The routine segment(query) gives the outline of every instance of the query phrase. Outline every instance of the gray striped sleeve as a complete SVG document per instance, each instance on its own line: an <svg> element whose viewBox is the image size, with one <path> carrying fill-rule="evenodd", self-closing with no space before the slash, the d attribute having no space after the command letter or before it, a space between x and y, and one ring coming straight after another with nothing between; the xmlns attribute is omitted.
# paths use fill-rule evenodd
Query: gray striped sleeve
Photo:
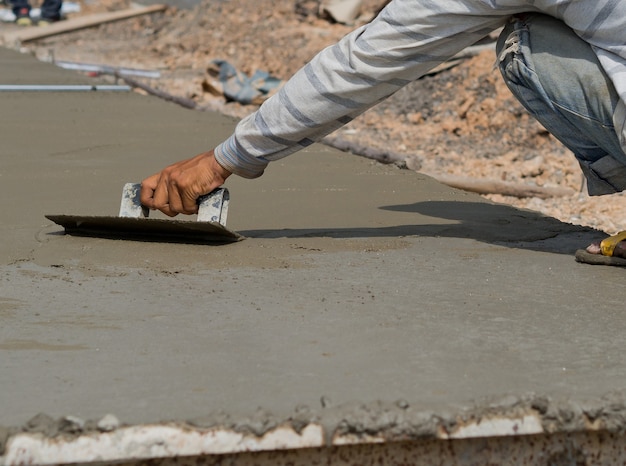
<svg viewBox="0 0 626 466"><path fill-rule="evenodd" d="M324 50L285 84L281 91L265 102L257 112L241 121L230 138L215 149L217 160L234 173L249 178L261 175L269 162L286 156L308 145L335 130L408 83L418 78L459 51L505 23L511 14L532 11L541 11L563 16L564 20L575 29L575 19L582 24L595 12L596 22L579 27L578 31L585 38L585 30L591 39L599 37L598 32L612 17L616 21L615 9L622 11L626 2L622 0L436 0L393 0L374 21L354 31L335 45ZM616 46L624 53L624 41Z"/></svg>

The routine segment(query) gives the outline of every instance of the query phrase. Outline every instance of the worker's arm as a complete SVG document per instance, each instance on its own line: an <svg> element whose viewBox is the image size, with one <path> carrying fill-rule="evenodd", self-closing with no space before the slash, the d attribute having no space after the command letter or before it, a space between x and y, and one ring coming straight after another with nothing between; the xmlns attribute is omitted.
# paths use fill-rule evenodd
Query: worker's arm
<svg viewBox="0 0 626 466"><path fill-rule="evenodd" d="M156 208L170 215L195 212L195 196L206 194L225 178L224 173L233 173L245 178L254 178L261 175L268 163L304 148L345 124L364 111L482 37L505 22L508 15L517 9L498 6L488 2L472 0L429 1L393 0L373 22L354 31L335 45L324 50L289 80L280 91L265 102L258 111L241 121L232 136L216 147L206 160L177 164L143 182L142 201L147 207ZM182 185L178 178L189 180ZM174 178L171 173L183 171Z"/></svg>
<svg viewBox="0 0 626 466"><path fill-rule="evenodd" d="M179 213L190 214L197 213L198 209L197 200L201 195L206 194L223 184L231 173L220 165L215 158L212 150L198 155L190 159L178 162L147 178L141 182L141 204L151 209L157 209L170 216L174 216Z"/></svg>
<svg viewBox="0 0 626 466"><path fill-rule="evenodd" d="M322 51L300 70L273 96L264 103L259 110L241 121L230 138L215 148L215 156L222 165L239 176L253 178L261 175L267 164L306 147L349 122L369 108L397 91L505 23L511 14L523 8L528 9L529 0L488 1L466 0L393 0L372 22L357 29L332 46Z"/></svg>

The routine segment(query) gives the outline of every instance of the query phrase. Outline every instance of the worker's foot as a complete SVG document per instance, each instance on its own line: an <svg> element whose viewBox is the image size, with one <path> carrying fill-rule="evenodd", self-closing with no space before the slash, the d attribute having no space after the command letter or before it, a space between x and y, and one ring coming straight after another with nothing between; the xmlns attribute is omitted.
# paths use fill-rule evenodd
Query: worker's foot
<svg viewBox="0 0 626 466"><path fill-rule="evenodd" d="M615 266L626 267L626 231L622 231L616 235L606 238L600 242L594 242L585 249L576 250L575 258L579 262L596 265L611 265Z"/></svg>
<svg viewBox="0 0 626 466"><path fill-rule="evenodd" d="M38 22L38 26L43 27L49 26L50 25L60 20L60 18L41 18Z"/></svg>
<svg viewBox="0 0 626 466"><path fill-rule="evenodd" d="M31 26L33 23L32 19L31 19L29 10L27 8L23 8L17 12L16 17L15 23L19 26Z"/></svg>
<svg viewBox="0 0 626 466"><path fill-rule="evenodd" d="M610 257L617 257L626 258L626 231L622 231L613 236L606 238L600 242L594 242L585 249L591 254L599 254Z"/></svg>
<svg viewBox="0 0 626 466"><path fill-rule="evenodd" d="M626 231L621 231L617 234L609 237L595 243L591 243L586 249L579 249L576 253L576 260L585 264L604 265L616 265L620 267L626 267Z"/></svg>

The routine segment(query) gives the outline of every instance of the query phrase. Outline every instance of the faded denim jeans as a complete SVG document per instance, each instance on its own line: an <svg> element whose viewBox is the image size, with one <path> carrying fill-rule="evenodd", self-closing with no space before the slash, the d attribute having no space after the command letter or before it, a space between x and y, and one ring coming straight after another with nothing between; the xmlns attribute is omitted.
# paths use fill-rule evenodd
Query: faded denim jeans
<svg viewBox="0 0 626 466"><path fill-rule="evenodd" d="M508 87L525 108L552 134L574 153L587 179L587 187L590 195L612 194L626 189L626 155L620 145L613 123L613 116L618 98L615 88L601 67L590 45L581 39L562 22L549 16L538 14L525 14L513 17L501 34L497 45L498 65Z"/></svg>

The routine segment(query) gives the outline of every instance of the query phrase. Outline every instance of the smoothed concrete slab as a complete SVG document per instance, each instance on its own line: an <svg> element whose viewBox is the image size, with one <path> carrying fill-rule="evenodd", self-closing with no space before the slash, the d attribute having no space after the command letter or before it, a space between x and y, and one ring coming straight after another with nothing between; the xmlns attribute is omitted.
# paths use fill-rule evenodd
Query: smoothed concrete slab
<svg viewBox="0 0 626 466"><path fill-rule="evenodd" d="M93 80L77 73L69 73L55 66L39 62L31 55L18 53L12 50L0 47L0 61L3 65L0 69L0 84L5 85L13 84L22 85L32 84L49 85L87 84L95 82ZM1 94L4 100L8 94ZM102 81L96 80L99 84Z"/></svg>
<svg viewBox="0 0 626 466"><path fill-rule="evenodd" d="M183 452L188 456L227 452L308 447L428 438L438 439L623 429L626 320L619 291L626 270L576 264L573 251L596 237L598 233L537 214L487 202L480 197L443 186L425 176L344 154L318 144L285 160L273 163L262 178L250 182L231 176L229 226L248 238L229 245L168 244L68 236L44 214L116 215L124 182L139 180L173 161L207 150L229 134L236 122L215 114L191 111L140 94L96 94L12 94L5 97L0 112L4 135L0 150L0 207L2 211L0 262L0 437L7 465L62 445L79 446L75 441L111 442L97 421L110 412L121 422L112 429L114 438L129 436L143 453L132 456L130 446L113 460L176 456L179 434L196 446ZM2 50L0 71L6 61L44 68ZM74 461L95 461L94 457L74 456Z"/></svg>

